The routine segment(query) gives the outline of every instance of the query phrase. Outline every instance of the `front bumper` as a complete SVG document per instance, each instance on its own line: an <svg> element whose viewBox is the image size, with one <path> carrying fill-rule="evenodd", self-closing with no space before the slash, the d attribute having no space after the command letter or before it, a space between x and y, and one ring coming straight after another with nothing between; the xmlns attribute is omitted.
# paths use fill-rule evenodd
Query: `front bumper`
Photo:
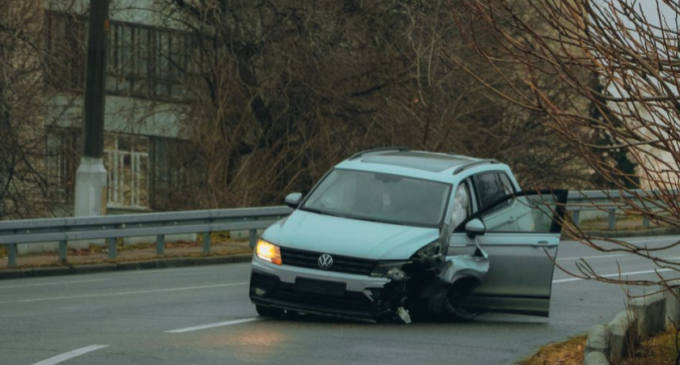
<svg viewBox="0 0 680 365"><path fill-rule="evenodd" d="M284 265L278 266L254 258L250 284L250 300L255 304L267 307L274 307L292 311L361 320L376 321L390 316L389 303L388 297L385 292L385 286L389 281L385 278L375 278L364 276L324 271ZM335 296L297 291L295 282L298 277L311 279L340 282L346 283L346 290L343 296Z"/></svg>

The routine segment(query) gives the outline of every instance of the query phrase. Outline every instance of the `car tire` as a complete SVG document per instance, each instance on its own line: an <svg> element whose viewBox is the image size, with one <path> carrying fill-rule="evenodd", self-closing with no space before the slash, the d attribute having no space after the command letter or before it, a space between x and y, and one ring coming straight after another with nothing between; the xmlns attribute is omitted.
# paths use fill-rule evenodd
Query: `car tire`
<svg viewBox="0 0 680 365"><path fill-rule="evenodd" d="M272 307L267 307L259 305L256 305L256 310L259 316L264 317L279 317L283 312L283 310L278 308Z"/></svg>
<svg viewBox="0 0 680 365"><path fill-rule="evenodd" d="M446 311L448 319L455 322L468 322L473 320L479 313L460 307L457 303L464 297L455 292L451 291L447 297L446 302Z"/></svg>
<svg viewBox="0 0 680 365"><path fill-rule="evenodd" d="M448 302L448 319L454 322L468 322L473 320L479 313L469 311L463 308L452 305Z"/></svg>

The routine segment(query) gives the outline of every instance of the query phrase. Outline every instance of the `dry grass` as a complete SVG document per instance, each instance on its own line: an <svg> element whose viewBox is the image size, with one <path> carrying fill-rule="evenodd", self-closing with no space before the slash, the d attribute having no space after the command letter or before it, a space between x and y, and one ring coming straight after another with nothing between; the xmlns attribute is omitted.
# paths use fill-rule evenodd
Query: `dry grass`
<svg viewBox="0 0 680 365"><path fill-rule="evenodd" d="M542 348L533 356L531 358L520 363L522 365L582 365L583 361L584 351L586 336L585 335L574 337L564 342L546 345Z"/></svg>
<svg viewBox="0 0 680 365"><path fill-rule="evenodd" d="M668 365L675 364L677 354L675 344L675 330L669 330L669 331L660 335L643 342L638 348L635 354L635 357L623 361L620 365Z"/></svg>
<svg viewBox="0 0 680 365"><path fill-rule="evenodd" d="M117 246L117 259L108 259L108 245L99 246L90 244L88 248L80 249L69 249L67 255L68 263L63 263L58 260L58 252L53 252L34 253L18 256L18 269L28 268L61 266L125 262L138 261L147 261L161 258L156 253L155 243L143 243L123 245L120 239ZM221 236L212 235L211 254L202 254L202 240L167 243L165 253L162 258L222 256L252 253L247 241L229 239ZM0 250L0 269L7 269L8 261Z"/></svg>
<svg viewBox="0 0 680 365"><path fill-rule="evenodd" d="M564 342L547 345L540 349L537 354L526 360L520 363L520 365L581 365L583 362L586 335L572 338ZM646 341L642 342L639 346L634 358L627 359L620 363L614 365L674 365L676 360L675 335L674 329Z"/></svg>

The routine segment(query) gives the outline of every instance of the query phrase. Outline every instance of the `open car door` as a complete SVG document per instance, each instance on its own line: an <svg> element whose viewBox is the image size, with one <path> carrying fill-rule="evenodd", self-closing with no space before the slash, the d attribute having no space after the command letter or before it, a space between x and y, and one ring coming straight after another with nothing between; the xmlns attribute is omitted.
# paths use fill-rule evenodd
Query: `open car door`
<svg viewBox="0 0 680 365"><path fill-rule="evenodd" d="M489 256L489 269L481 284L458 304L462 307L474 311L495 311L548 317L549 313L554 263L557 253L568 190L552 190L550 191L527 191L509 195L471 216L456 229L451 237L448 255L469 254L475 247L475 240ZM484 225L484 233L471 238L465 231L465 224L474 219L480 219Z"/></svg>

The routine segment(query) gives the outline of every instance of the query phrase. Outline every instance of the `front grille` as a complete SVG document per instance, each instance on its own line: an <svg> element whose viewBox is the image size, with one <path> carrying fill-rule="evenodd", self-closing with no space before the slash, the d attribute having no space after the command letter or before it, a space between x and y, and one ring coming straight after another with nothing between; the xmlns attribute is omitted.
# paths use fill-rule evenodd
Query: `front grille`
<svg viewBox="0 0 680 365"><path fill-rule="evenodd" d="M345 292L344 296L340 297L323 295L296 291L294 284L281 283L273 293L268 298L285 302L314 307L339 310L367 312L368 313L377 313L381 311L381 308L369 299L365 294L358 292Z"/></svg>
<svg viewBox="0 0 680 365"><path fill-rule="evenodd" d="M362 259L351 257L335 255L331 255L333 258L333 266L326 271L333 271L360 275L369 276L377 263L372 260ZM281 247L281 252L283 265L287 265L301 267L316 269L320 269L318 265L318 259L323 253L300 250Z"/></svg>

